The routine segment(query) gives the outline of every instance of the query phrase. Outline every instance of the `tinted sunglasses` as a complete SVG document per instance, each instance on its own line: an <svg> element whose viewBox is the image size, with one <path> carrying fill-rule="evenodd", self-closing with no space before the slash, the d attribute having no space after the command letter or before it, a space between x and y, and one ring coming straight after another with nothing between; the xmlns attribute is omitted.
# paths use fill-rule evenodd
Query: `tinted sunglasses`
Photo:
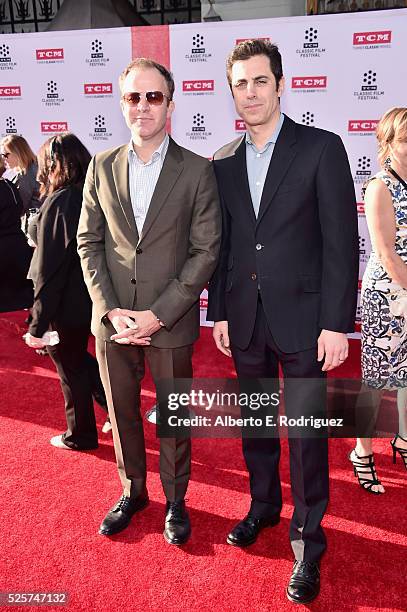
<svg viewBox="0 0 407 612"><path fill-rule="evenodd" d="M10 152L4 152L6 153L1 153L1 156L6 159L7 159L10 154Z"/></svg>
<svg viewBox="0 0 407 612"><path fill-rule="evenodd" d="M139 104L141 97L145 97L146 101L151 105L156 106L162 105L165 97L169 102L170 100L169 96L160 91L149 91L144 94L140 92L130 92L123 95L122 98L123 101L130 106L135 106Z"/></svg>

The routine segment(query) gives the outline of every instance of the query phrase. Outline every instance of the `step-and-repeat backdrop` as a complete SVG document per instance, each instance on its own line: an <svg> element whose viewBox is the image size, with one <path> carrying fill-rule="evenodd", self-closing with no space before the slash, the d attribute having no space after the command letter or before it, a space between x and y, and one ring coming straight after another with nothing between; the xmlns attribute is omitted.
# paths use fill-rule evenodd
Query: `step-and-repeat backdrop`
<svg viewBox="0 0 407 612"><path fill-rule="evenodd" d="M0 36L0 135L22 134L36 151L49 136L68 130L74 132L93 153L128 141L129 135L120 112L118 76L133 56L148 56L168 65L174 74L176 86L175 97L176 110L172 118L171 133L178 143L206 157L211 157L218 148L244 132L245 126L236 115L225 75L225 57L238 41L249 38L267 38L278 45L282 53L286 87L282 100L282 110L297 122L334 131L342 137L349 156L358 202L361 279L370 251L370 244L361 197L362 184L378 170L375 130L379 117L391 106L407 106L407 9L367 13L285 18L166 26L5 35ZM207 294L204 290L201 299L201 322L205 324Z"/></svg>

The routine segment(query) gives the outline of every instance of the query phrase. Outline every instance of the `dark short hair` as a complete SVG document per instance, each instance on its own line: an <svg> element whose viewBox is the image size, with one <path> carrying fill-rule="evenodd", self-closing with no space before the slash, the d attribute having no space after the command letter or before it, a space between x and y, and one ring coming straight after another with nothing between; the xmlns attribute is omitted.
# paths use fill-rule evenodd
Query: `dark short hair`
<svg viewBox="0 0 407 612"><path fill-rule="evenodd" d="M37 179L40 184L40 195L45 196L51 195L56 190L71 184L80 184L84 181L89 163L91 159L90 153L80 140L72 133L63 133L48 139L44 142L39 151L38 156L38 170ZM52 182L49 181L50 174L52 174Z"/></svg>
<svg viewBox="0 0 407 612"><path fill-rule="evenodd" d="M119 84L121 92L122 90L122 86L125 79L129 73L133 70L138 68L143 69L156 69L164 78L167 84L168 89L169 93L169 99L172 100L174 93L175 85L172 73L164 66L158 63L151 59L147 58L137 58L130 62L121 74L119 78Z"/></svg>
<svg viewBox="0 0 407 612"><path fill-rule="evenodd" d="M282 59L278 47L267 40L259 39L250 39L241 42L235 46L229 55L226 62L227 79L230 87L232 87L231 76L232 68L235 62L249 59L252 57L259 55L264 55L269 58L270 68L275 78L277 90L283 74Z"/></svg>

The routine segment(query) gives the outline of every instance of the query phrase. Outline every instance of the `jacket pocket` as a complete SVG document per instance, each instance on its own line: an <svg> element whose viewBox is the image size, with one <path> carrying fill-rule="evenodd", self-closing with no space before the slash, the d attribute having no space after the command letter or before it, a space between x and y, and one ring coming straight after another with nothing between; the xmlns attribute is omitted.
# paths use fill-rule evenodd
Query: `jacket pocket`
<svg viewBox="0 0 407 612"><path fill-rule="evenodd" d="M282 183L279 187L276 193L278 195L279 195L293 191L299 191L303 189L305 184L305 180L298 180L294 182L290 182Z"/></svg>

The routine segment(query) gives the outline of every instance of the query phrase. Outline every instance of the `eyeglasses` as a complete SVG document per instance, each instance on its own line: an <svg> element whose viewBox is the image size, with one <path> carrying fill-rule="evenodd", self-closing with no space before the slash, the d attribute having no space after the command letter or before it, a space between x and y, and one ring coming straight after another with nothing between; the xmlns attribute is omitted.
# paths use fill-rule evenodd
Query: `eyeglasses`
<svg viewBox="0 0 407 612"><path fill-rule="evenodd" d="M150 105L154 106L158 106L162 105L165 97L169 101L171 100L169 96L160 91L149 91L144 94L140 92L130 92L123 95L122 98L123 101L130 106L137 106L140 102L142 95Z"/></svg>
<svg viewBox="0 0 407 612"><path fill-rule="evenodd" d="M6 159L9 157L10 153L11 152L4 152L6 153L1 153L1 156Z"/></svg>

